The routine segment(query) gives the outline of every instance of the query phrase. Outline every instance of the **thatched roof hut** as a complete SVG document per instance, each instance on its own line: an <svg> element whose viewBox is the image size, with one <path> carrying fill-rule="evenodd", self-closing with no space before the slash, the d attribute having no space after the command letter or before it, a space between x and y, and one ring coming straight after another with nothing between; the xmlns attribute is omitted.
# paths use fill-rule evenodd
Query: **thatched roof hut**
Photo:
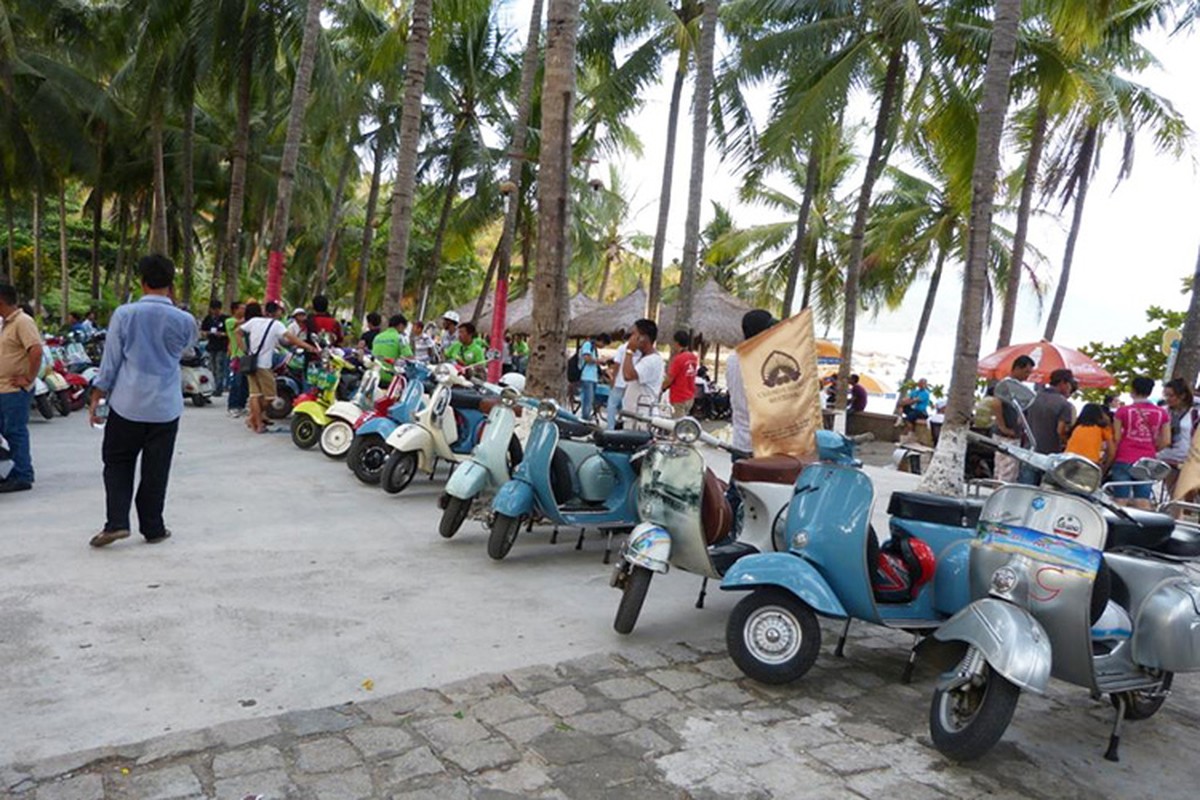
<svg viewBox="0 0 1200 800"><path fill-rule="evenodd" d="M571 320L599 308L601 304L597 301L581 293L577 293L569 301L568 313ZM514 314L510 307L508 330L517 334L532 334L532 301L530 301L528 310L519 317ZM526 295L532 298L532 291Z"/></svg>
<svg viewBox="0 0 1200 800"><path fill-rule="evenodd" d="M634 321L645 316L648 296L646 292L640 285L634 291L612 303L599 305L587 312L577 316L573 314L568 329L569 337L584 337L604 333L610 333L631 327Z"/></svg>
<svg viewBox="0 0 1200 800"><path fill-rule="evenodd" d="M459 315L460 321L470 321L474 313L478 298L476 297L453 310ZM490 316L493 305L494 295L489 293L485 300L483 308L481 312L481 319ZM437 313L435 317L428 317L431 319L441 319L441 313ZM427 316L430 310L427 309Z"/></svg>
<svg viewBox="0 0 1200 800"><path fill-rule="evenodd" d="M752 309L750 305L728 293L711 278L694 293L691 327L694 333L701 334L707 343L728 346L735 346L743 341L741 322L745 313ZM662 306L659 316L660 341L667 341L675 332L676 305Z"/></svg>

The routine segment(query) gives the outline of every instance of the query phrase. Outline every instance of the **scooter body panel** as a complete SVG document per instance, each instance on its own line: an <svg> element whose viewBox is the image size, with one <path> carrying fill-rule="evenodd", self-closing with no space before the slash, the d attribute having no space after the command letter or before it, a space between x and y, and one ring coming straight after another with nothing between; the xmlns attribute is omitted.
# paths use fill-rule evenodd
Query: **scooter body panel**
<svg viewBox="0 0 1200 800"><path fill-rule="evenodd" d="M452 497L465 500L470 500L478 496L487 490L493 481L488 469L473 458L458 466L452 473L445 486L445 492Z"/></svg>
<svg viewBox="0 0 1200 800"><path fill-rule="evenodd" d="M400 423L393 419L388 417L376 417L365 422L356 429L356 436L376 435L386 439L399 427Z"/></svg>
<svg viewBox="0 0 1200 800"><path fill-rule="evenodd" d="M938 641L958 641L977 648L991 666L1004 677L1022 689L1041 694L1046 688L1052 669L1052 646L1045 630L1029 612L1012 603L990 597L984 597L973 602L944 623L933 635Z"/></svg>
<svg viewBox="0 0 1200 800"><path fill-rule="evenodd" d="M358 405L352 402L346 401L339 401L332 404L326 412L326 416L331 421L335 419L344 421L353 426L363 414L363 409Z"/></svg>
<svg viewBox="0 0 1200 800"><path fill-rule="evenodd" d="M498 403L488 414L486 426L479 441L473 452L469 463L481 466L486 470L492 488L497 488L509 479L508 451L515 427L515 415L511 407Z"/></svg>
<svg viewBox="0 0 1200 800"><path fill-rule="evenodd" d="M513 478L503 484L497 492L492 503L492 508L495 513L502 514L514 519L520 519L533 513L537 506L536 491L528 479L524 463L517 470Z"/></svg>
<svg viewBox="0 0 1200 800"><path fill-rule="evenodd" d="M921 588L920 597L929 596L930 614L945 617L953 615L970 603L969 562L970 544L975 534L975 529L958 527L907 519L893 518L890 523L893 529L900 528L925 542L933 551L936 558L935 574L932 580Z"/></svg>
<svg viewBox="0 0 1200 800"><path fill-rule="evenodd" d="M761 482L739 482L736 487L742 498L742 525L738 539L757 548L761 553L775 550L772 536L776 520L781 513L785 515L794 490L793 485Z"/></svg>
<svg viewBox="0 0 1200 800"><path fill-rule="evenodd" d="M775 586L789 591L812 608L815 613L837 618L846 618L848 611L822 573L816 566L794 552L786 553L765 553L745 556L734 563L724 577L721 584L722 590L739 591L749 590L767 586Z"/></svg>
<svg viewBox="0 0 1200 800"><path fill-rule="evenodd" d="M427 474L433 472L433 459L435 455L434 435L420 422L399 425L388 437L386 441L387 445L396 451L405 452L416 452L418 456L418 468Z"/></svg>
<svg viewBox="0 0 1200 800"><path fill-rule="evenodd" d="M1106 562L1127 590L1129 616L1134 620L1131 657L1132 661L1141 666L1175 672L1191 672L1200 670L1200 586L1191 580L1187 568L1178 564L1118 553L1108 553L1105 557Z"/></svg>
<svg viewBox="0 0 1200 800"><path fill-rule="evenodd" d="M327 406L321 403L314 401L305 401L294 406L293 412L296 414L308 415L318 426L323 427L328 424L329 419L327 415Z"/></svg>
<svg viewBox="0 0 1200 800"><path fill-rule="evenodd" d="M644 538L649 539L635 546L636 529L627 550L636 556L640 551L647 564L661 560L664 572L668 561L686 571L714 578L719 577L708 554L701 513L701 503L706 466L703 457L694 447L684 444L658 443L647 454L640 470L638 508L641 519L658 525L663 537L646 530Z"/></svg>
<svg viewBox="0 0 1200 800"><path fill-rule="evenodd" d="M623 557L630 565L642 567L658 573L666 573L670 567L672 547L672 537L668 530L652 522L643 522L633 529L623 551Z"/></svg>

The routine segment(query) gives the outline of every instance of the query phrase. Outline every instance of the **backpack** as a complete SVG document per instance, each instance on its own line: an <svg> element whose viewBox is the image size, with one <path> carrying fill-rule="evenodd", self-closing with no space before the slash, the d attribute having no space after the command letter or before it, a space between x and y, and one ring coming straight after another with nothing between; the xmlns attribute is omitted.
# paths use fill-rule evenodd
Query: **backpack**
<svg viewBox="0 0 1200 800"><path fill-rule="evenodd" d="M580 356L580 352L582 345L579 346L567 362L567 378L569 383L576 383L580 381L582 376L582 368Z"/></svg>

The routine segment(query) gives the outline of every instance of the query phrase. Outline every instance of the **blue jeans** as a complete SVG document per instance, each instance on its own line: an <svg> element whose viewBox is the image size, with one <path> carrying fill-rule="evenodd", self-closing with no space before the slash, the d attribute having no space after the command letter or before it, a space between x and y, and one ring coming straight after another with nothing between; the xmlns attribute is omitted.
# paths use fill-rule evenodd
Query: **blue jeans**
<svg viewBox="0 0 1200 800"><path fill-rule="evenodd" d="M580 414L581 418L585 420L592 419L596 385L595 381L583 380L580 384L580 401L581 405Z"/></svg>
<svg viewBox="0 0 1200 800"><path fill-rule="evenodd" d="M222 395L226 390L229 385L229 377L230 373L229 364L229 358L227 352L208 352L209 367L214 379L214 394L218 396Z"/></svg>
<svg viewBox="0 0 1200 800"><path fill-rule="evenodd" d="M1115 498L1127 498L1131 496L1142 499L1150 499L1152 495L1152 487L1150 483L1144 483L1134 486L1128 486L1112 487L1111 492ZM1109 481L1122 482L1134 480L1131 470L1132 464L1121 462L1115 462L1110 469Z"/></svg>
<svg viewBox="0 0 1200 800"><path fill-rule="evenodd" d="M227 404L228 409L233 410L244 410L247 405L249 393L247 379L245 376L235 372L231 373L230 380Z"/></svg>
<svg viewBox="0 0 1200 800"><path fill-rule="evenodd" d="M30 392L23 390L0 394L0 434L7 440L13 463L13 467L6 480L18 482L33 483L34 477L28 427L31 396Z"/></svg>
<svg viewBox="0 0 1200 800"><path fill-rule="evenodd" d="M620 420L620 414L622 409L625 387L613 387L610 390L606 408L607 414L607 419L606 423L607 429L611 431L616 429L617 424Z"/></svg>

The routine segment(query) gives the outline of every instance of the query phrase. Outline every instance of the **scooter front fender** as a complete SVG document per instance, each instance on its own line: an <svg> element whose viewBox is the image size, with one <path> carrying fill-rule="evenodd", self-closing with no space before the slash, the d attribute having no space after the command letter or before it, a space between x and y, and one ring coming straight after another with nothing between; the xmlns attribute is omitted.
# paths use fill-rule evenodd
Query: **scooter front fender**
<svg viewBox="0 0 1200 800"><path fill-rule="evenodd" d="M631 533L623 554L626 561L632 565L642 567L658 573L666 573L669 568L672 541L670 533L664 528L653 523L640 523Z"/></svg>
<svg viewBox="0 0 1200 800"><path fill-rule="evenodd" d="M1051 673L1052 653L1050 640L1042 626L1028 611L1013 604L995 598L987 597L975 601L945 622L933 635L936 640L943 642L958 641L976 648L996 672L1022 689L1040 694L1044 692ZM952 684L958 676L944 676L938 685Z"/></svg>
<svg viewBox="0 0 1200 800"><path fill-rule="evenodd" d="M755 589L764 586L777 586L790 592L808 605L817 613L831 617L844 618L848 615L843 605L816 567L803 557L790 553L764 553L745 556L734 563L722 580L720 589L730 591L742 591Z"/></svg>
<svg viewBox="0 0 1200 800"><path fill-rule="evenodd" d="M336 419L344 421L353 426L354 424L363 413L361 408L356 404L346 401L337 401L326 412L328 418L332 420Z"/></svg>
<svg viewBox="0 0 1200 800"><path fill-rule="evenodd" d="M535 494L532 486L523 480L513 479L506 482L497 492L492 505L493 511L514 518L518 519L532 513L535 505Z"/></svg>
<svg viewBox="0 0 1200 800"><path fill-rule="evenodd" d="M433 471L432 458L434 451L434 443L430 432L422 426L417 424L407 424L400 426L388 436L386 443L396 451L405 452L416 452L419 458L418 467L422 472L429 473Z"/></svg>
<svg viewBox="0 0 1200 800"><path fill-rule="evenodd" d="M446 493L453 497L464 500L470 500L482 494L488 487L491 482L491 477L489 471L473 459L458 465L451 475L445 487Z"/></svg>
<svg viewBox="0 0 1200 800"><path fill-rule="evenodd" d="M293 408L293 413L306 415L313 419L315 423L322 427L328 424L329 420L327 413L327 408L319 403L312 401L306 401L298 404Z"/></svg>

